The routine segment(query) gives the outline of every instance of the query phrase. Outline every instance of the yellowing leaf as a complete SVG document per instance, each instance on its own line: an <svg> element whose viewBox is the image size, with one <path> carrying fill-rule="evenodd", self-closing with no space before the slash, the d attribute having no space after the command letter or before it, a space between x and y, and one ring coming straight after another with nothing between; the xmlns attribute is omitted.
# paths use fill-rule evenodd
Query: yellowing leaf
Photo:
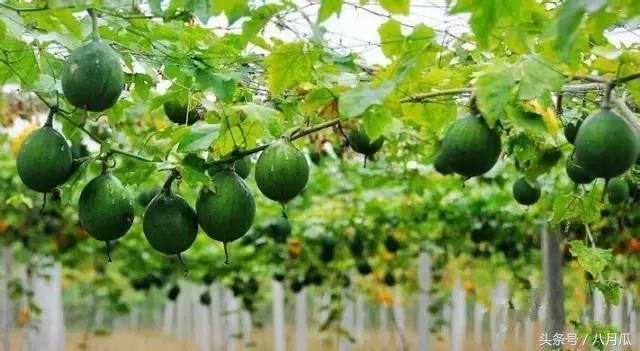
<svg viewBox="0 0 640 351"><path fill-rule="evenodd" d="M559 130L559 126L557 116L552 108L543 106L538 100L529 100L526 104L531 110L541 116L546 126L548 131L553 135L557 134Z"/></svg>
<svg viewBox="0 0 640 351"><path fill-rule="evenodd" d="M153 117L151 120L151 123L156 130L161 130L165 128L169 125L166 119Z"/></svg>
<svg viewBox="0 0 640 351"><path fill-rule="evenodd" d="M9 223L2 219L0 219L0 235L1 235L7 232L10 226Z"/></svg>
<svg viewBox="0 0 640 351"><path fill-rule="evenodd" d="M377 299L379 303L385 306L390 306L393 301L393 298L391 292L386 289L382 288L379 288L378 291L377 295Z"/></svg>
<svg viewBox="0 0 640 351"><path fill-rule="evenodd" d="M20 148L25 139L35 130L39 128L37 125L31 124L25 127L12 141L11 146L11 150L13 154L13 155L17 155Z"/></svg>

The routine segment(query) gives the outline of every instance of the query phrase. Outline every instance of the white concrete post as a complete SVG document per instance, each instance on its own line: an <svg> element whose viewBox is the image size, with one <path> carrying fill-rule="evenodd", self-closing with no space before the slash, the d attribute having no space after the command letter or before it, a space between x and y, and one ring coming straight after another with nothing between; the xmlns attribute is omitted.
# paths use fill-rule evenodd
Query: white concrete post
<svg viewBox="0 0 640 351"><path fill-rule="evenodd" d="M431 288L432 275L431 266L431 258L429 254L423 251L419 256L419 284L420 288L418 312L418 351L431 351L430 338L430 327L429 308L430 302L429 291Z"/></svg>
<svg viewBox="0 0 640 351"><path fill-rule="evenodd" d="M237 351L237 346L236 337L238 336L240 329L240 320L239 302L235 297L230 289L226 289L226 309L225 313L226 317L227 337L227 351Z"/></svg>
<svg viewBox="0 0 640 351"><path fill-rule="evenodd" d="M273 280L272 283L273 316L274 340L274 351L286 351L286 337L284 303L285 294L283 285L280 281Z"/></svg>
<svg viewBox="0 0 640 351"><path fill-rule="evenodd" d="M452 294L451 329L451 339L452 351L462 351L464 348L464 340L466 337L466 312L465 291L460 280L461 279L456 279L453 289Z"/></svg>
<svg viewBox="0 0 640 351"><path fill-rule="evenodd" d="M349 287L344 289L342 295L342 304L343 306L342 317L340 325L343 331L349 334L349 336L354 336L355 318L355 311L353 299L353 288L351 284ZM342 336L339 339L339 351L350 351L354 348L351 341L348 337Z"/></svg>
<svg viewBox="0 0 640 351"><path fill-rule="evenodd" d="M307 323L306 302L307 296L306 289L302 289L296 294L295 307L295 322L296 326L295 349L297 351L307 351Z"/></svg>
<svg viewBox="0 0 640 351"><path fill-rule="evenodd" d="M12 321L12 302L9 295L9 283L12 277L12 271L13 255L10 247L5 247L3 250L3 269L2 286L0 289L1 294L0 299L0 307L2 315L0 317L1 327L3 338L3 351L11 351L11 336L13 328Z"/></svg>
<svg viewBox="0 0 640 351"><path fill-rule="evenodd" d="M212 334L214 349L216 351L222 351L226 346L226 334L224 329L224 325L222 317L223 295L220 286L216 284L213 284L210 289L211 299L212 302L210 306Z"/></svg>

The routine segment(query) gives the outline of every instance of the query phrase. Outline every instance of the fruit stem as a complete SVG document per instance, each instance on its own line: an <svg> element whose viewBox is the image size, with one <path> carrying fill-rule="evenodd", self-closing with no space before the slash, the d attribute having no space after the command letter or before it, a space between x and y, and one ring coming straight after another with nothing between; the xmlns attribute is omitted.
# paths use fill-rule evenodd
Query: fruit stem
<svg viewBox="0 0 640 351"><path fill-rule="evenodd" d="M108 168L109 168L107 164L106 160L102 159L101 161L102 165L101 174L103 175L108 173Z"/></svg>
<svg viewBox="0 0 640 351"><path fill-rule="evenodd" d="M477 105L476 95L475 90L471 95L469 101L469 106L471 113L475 114L479 114L480 112Z"/></svg>
<svg viewBox="0 0 640 351"><path fill-rule="evenodd" d="M282 218L287 219L288 219L286 212L286 206L284 202L279 203L281 204L282 212Z"/></svg>
<svg viewBox="0 0 640 351"><path fill-rule="evenodd" d="M605 85L602 102L601 105L602 108L609 107L610 104L612 91L614 87L613 83L610 82L606 84Z"/></svg>
<svg viewBox="0 0 640 351"><path fill-rule="evenodd" d="M563 108L562 103L563 105L563 95L561 91L557 96L555 110L556 115L559 116L563 114ZM561 119L560 118L561 122L565 122Z"/></svg>
<svg viewBox="0 0 640 351"><path fill-rule="evenodd" d="M350 144L349 140L342 127L342 125L341 123L337 123L337 126L338 130L340 133L344 138L346 142L346 146L350 147Z"/></svg>
<svg viewBox="0 0 640 351"><path fill-rule="evenodd" d="M94 39L98 39L100 38L98 30L98 25L97 16L94 8L88 8L87 11L91 19L92 23L92 30L91 37Z"/></svg>
<svg viewBox="0 0 640 351"><path fill-rule="evenodd" d="M229 264L228 246L228 242L224 241L223 244L224 252L225 256L225 260L224 264L227 265Z"/></svg>
<svg viewBox="0 0 640 351"><path fill-rule="evenodd" d="M43 212L45 209L47 201L47 192L44 192L43 195L43 203L41 208L41 212Z"/></svg>
<svg viewBox="0 0 640 351"><path fill-rule="evenodd" d="M182 178L181 177L181 175L178 170L174 168L174 169L171 170L171 173L166 181L163 186L163 192L168 193L172 192L171 191L171 187L174 180Z"/></svg>
<svg viewBox="0 0 640 351"><path fill-rule="evenodd" d="M106 252L108 260L108 262L112 262L111 253L111 243L110 241L106 241Z"/></svg>
<svg viewBox="0 0 640 351"><path fill-rule="evenodd" d="M53 108L50 108L48 115L43 127L52 127L53 125L53 119L57 109L55 107L51 107Z"/></svg>
<svg viewBox="0 0 640 351"><path fill-rule="evenodd" d="M185 263L181 254L182 253L178 253L177 256L180 263L184 270L184 276L187 277L188 275L189 270L187 265Z"/></svg>

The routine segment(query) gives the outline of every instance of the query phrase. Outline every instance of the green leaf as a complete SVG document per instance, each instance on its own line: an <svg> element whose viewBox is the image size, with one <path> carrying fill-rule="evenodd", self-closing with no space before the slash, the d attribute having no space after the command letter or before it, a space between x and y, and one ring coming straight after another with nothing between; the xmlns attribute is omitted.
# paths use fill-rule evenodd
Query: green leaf
<svg viewBox="0 0 640 351"><path fill-rule="evenodd" d="M483 48L488 47L489 37L492 31L503 16L511 16L515 14L520 6L521 0L506 0L502 1L488 0L458 0L451 11L452 13L471 12L470 25L477 39L478 45Z"/></svg>
<svg viewBox="0 0 640 351"><path fill-rule="evenodd" d="M40 74L37 81L31 86L29 90L33 92L41 92L48 93L57 91L62 92L59 84L56 84L56 80L52 76L45 74Z"/></svg>
<svg viewBox="0 0 640 351"><path fill-rule="evenodd" d="M2 19L2 23L6 26L6 30L14 37L18 38L22 36L25 30L25 26L23 18L16 12L12 10L5 8L0 8L0 18Z"/></svg>
<svg viewBox="0 0 640 351"><path fill-rule="evenodd" d="M317 23L321 23L327 19L333 14L340 15L341 9L343 4L343 0L323 0L318 13Z"/></svg>
<svg viewBox="0 0 640 351"><path fill-rule="evenodd" d="M272 108L257 104L253 103L249 103L237 106L233 106L233 110L240 111L245 114L247 118L252 119L258 121L262 123L267 123L273 120L277 116L279 112Z"/></svg>
<svg viewBox="0 0 640 351"><path fill-rule="evenodd" d="M555 145L541 142L531 133L520 133L508 137L504 147L509 157L516 165L518 170L524 173L528 179L536 179L541 175L547 173L556 166L563 156L562 151L558 149Z"/></svg>
<svg viewBox="0 0 640 351"><path fill-rule="evenodd" d="M107 139L108 140L104 140L100 145L100 154L107 154L113 147L111 140Z"/></svg>
<svg viewBox="0 0 640 351"><path fill-rule="evenodd" d="M594 221L600 218L601 203L597 196L588 194L580 196L572 194L559 195L554 199L550 223L556 225L565 222L576 222L586 224Z"/></svg>
<svg viewBox="0 0 640 351"><path fill-rule="evenodd" d="M564 75L553 67L550 63L545 61L542 57L535 55L526 55L520 65L520 70L521 78L519 84L518 97L523 100L541 99L549 95L553 91L559 91L565 80Z"/></svg>
<svg viewBox="0 0 640 351"><path fill-rule="evenodd" d="M516 84L512 67L506 66L499 66L490 69L482 73L478 78L476 82L477 95L476 95L478 107L483 114L488 124L493 127L498 120L506 115L505 106L509 102L512 91Z"/></svg>
<svg viewBox="0 0 640 351"><path fill-rule="evenodd" d="M339 99L339 105L340 115L346 118L355 117L364 113L370 106L382 104L385 97L391 93L395 87L395 83L391 81L385 81L379 87L374 87L370 84L363 84L342 94Z"/></svg>
<svg viewBox="0 0 640 351"><path fill-rule="evenodd" d="M305 96L304 103L300 106L301 112L308 114L312 114L317 113L319 109L323 108L334 101L335 97L329 89L323 87L313 90Z"/></svg>
<svg viewBox="0 0 640 351"><path fill-rule="evenodd" d="M230 24L232 24L242 17L248 15L250 11L247 0L209 0L213 2L212 3L213 11L214 15L218 15L223 12L225 13Z"/></svg>
<svg viewBox="0 0 640 351"><path fill-rule="evenodd" d="M212 143L218 138L220 126L217 124L196 124L190 128L189 132L185 135L182 138L177 149L178 152L189 153L208 150Z"/></svg>
<svg viewBox="0 0 640 351"><path fill-rule="evenodd" d="M555 49L561 59L565 61L569 61L573 47L575 44L579 33L579 29L586 11L583 0L567 0L562 3L559 8L557 14L557 28L555 45Z"/></svg>
<svg viewBox="0 0 640 351"><path fill-rule="evenodd" d="M301 42L294 42L277 45L272 51L270 55L266 58L264 62L267 68L269 88L273 94L280 94L284 89L292 88L301 83L313 81L314 68L313 64L320 57L317 53L308 51L305 47L305 43Z"/></svg>
<svg viewBox="0 0 640 351"><path fill-rule="evenodd" d="M410 0L380 0L380 4L383 8L391 13L406 15L410 14L409 13L410 7Z"/></svg>
<svg viewBox="0 0 640 351"><path fill-rule="evenodd" d="M525 110L522 105L518 102L514 102L506 105L505 108L508 117L518 126L524 129L528 132L532 132L538 134L543 134L547 133L547 128L545 123L541 115Z"/></svg>
<svg viewBox="0 0 640 351"><path fill-rule="evenodd" d="M81 163L73 174L69 178L61 188L62 192L62 201L67 204L71 202L74 193L78 186L85 177L87 170L94 159L90 159Z"/></svg>
<svg viewBox="0 0 640 351"><path fill-rule="evenodd" d="M138 185L142 183L150 177L156 170L155 165L151 163L140 163L133 169L128 169L123 175L122 179L125 184L130 185Z"/></svg>
<svg viewBox="0 0 640 351"><path fill-rule="evenodd" d="M211 178L207 175L206 170L207 172L206 162L201 158L194 154L188 154L183 160L181 164L180 171L183 181L190 186L194 186L202 184L210 189L214 189L214 187Z"/></svg>
<svg viewBox="0 0 640 351"><path fill-rule="evenodd" d="M2 47L2 57L3 63L0 63L0 83L8 80L19 81L22 89L29 89L38 79L40 74L39 67L32 46L10 35L3 29L7 28L3 25L0 28L0 47ZM0 10L0 18L3 18L3 12ZM0 21L0 25L5 23Z"/></svg>
<svg viewBox="0 0 640 351"><path fill-rule="evenodd" d="M242 23L242 37L246 42L251 41L260 46L263 44L256 36L265 26L271 19L276 14L283 8L283 5L273 4L267 4L251 11L251 19Z"/></svg>
<svg viewBox="0 0 640 351"><path fill-rule="evenodd" d="M380 38L382 52L389 58L401 55L403 51L404 40L405 40L404 36L402 35L400 23L394 20L390 20L379 26L378 31Z"/></svg>
<svg viewBox="0 0 640 351"><path fill-rule="evenodd" d="M213 92L218 100L225 102L232 102L237 82L230 76L213 72L210 70L198 70L196 73L196 81L199 87L204 91L209 91Z"/></svg>
<svg viewBox="0 0 640 351"><path fill-rule="evenodd" d="M589 272L594 277L601 273L612 260L613 256L611 250L607 250L594 247L587 247L583 241L577 240L569 242L570 250L571 254L578 259L578 261L582 268Z"/></svg>
<svg viewBox="0 0 640 351"><path fill-rule="evenodd" d="M409 104L403 104L403 113L406 117L405 118L422 126L426 126L428 131L439 138L444 131L445 127L456 119L457 109L454 104L430 103L422 103L418 104L411 103Z"/></svg>
<svg viewBox="0 0 640 351"><path fill-rule="evenodd" d="M364 114L363 119L363 124L365 132L371 140L375 140L382 136L383 132L388 126L392 120L392 115L390 111L386 107L378 105L374 105L369 108Z"/></svg>
<svg viewBox="0 0 640 351"><path fill-rule="evenodd" d="M603 294L607 303L611 305L618 305L620 302L620 290L622 286L618 281L608 280L595 280L594 283L595 287L600 290Z"/></svg>
<svg viewBox="0 0 640 351"><path fill-rule="evenodd" d="M149 75L145 74L136 73L133 78L134 88L139 97L144 100L148 100L150 96L150 90L154 85L153 79Z"/></svg>

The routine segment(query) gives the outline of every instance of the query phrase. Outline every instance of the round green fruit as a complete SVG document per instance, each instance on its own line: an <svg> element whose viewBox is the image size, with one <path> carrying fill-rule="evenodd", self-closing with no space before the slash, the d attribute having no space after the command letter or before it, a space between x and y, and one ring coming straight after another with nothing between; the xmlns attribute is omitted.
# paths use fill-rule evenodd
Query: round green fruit
<svg viewBox="0 0 640 351"><path fill-rule="evenodd" d="M251 170L251 165L252 165L250 157L243 157L233 162L233 170L243 179L247 178ZM231 168L229 164L216 164L218 165L211 166L208 171L209 175L213 176L212 175L224 169L229 169Z"/></svg>
<svg viewBox="0 0 640 351"><path fill-rule="evenodd" d="M395 286L396 282L396 280L394 276L391 272L386 272L383 279L384 280L384 284L390 287L393 286Z"/></svg>
<svg viewBox="0 0 640 351"><path fill-rule="evenodd" d="M304 284L307 285L321 285L323 282L325 278L318 268L314 266L310 266L312 267L309 267L305 274L304 279Z"/></svg>
<svg viewBox="0 0 640 351"><path fill-rule="evenodd" d="M348 135L349 144L354 151L361 154L368 155L366 156L372 155L379 151L383 145L385 139L381 136L376 139L372 141L362 128L352 130Z"/></svg>
<svg viewBox="0 0 640 351"><path fill-rule="evenodd" d="M541 192L539 188L531 185L529 183L524 177L520 177L513 185L512 191L514 199L519 203L527 206L535 204L540 198Z"/></svg>
<svg viewBox="0 0 640 351"><path fill-rule="evenodd" d="M629 185L626 180L620 178L616 178L610 180L607 185L607 193L609 201L614 204L619 204L624 202L629 199L630 190Z"/></svg>
<svg viewBox="0 0 640 351"><path fill-rule="evenodd" d="M107 44L96 38L72 52L71 56L65 61L61 80L64 94L71 104L79 108L99 112L113 106L118 99L124 87L125 82L119 56Z"/></svg>
<svg viewBox="0 0 640 351"><path fill-rule="evenodd" d="M85 230L93 237L102 241L110 241L115 240L123 236L130 228L133 222L134 216L134 206L132 197L129 192L116 177L107 172L95 178L88 183L81 193L78 206L80 223Z"/></svg>
<svg viewBox="0 0 640 351"><path fill-rule="evenodd" d="M46 126L31 133L22 144L17 155L17 168L18 174L24 184L31 189L40 192L47 192L66 181L72 169L72 154L66 139L58 132L50 126Z"/></svg>
<svg viewBox="0 0 640 351"><path fill-rule="evenodd" d="M583 120L584 119L578 119L580 120L573 121L566 124L563 130L564 132L565 137L570 144L574 144L578 131L582 124Z"/></svg>
<svg viewBox="0 0 640 351"><path fill-rule="evenodd" d="M283 139L279 139L273 143L260 155L255 168L255 179L258 187L263 194L270 199L276 201L283 203L287 202L302 192L307 183L309 176L309 167L306 159L303 153L296 148L289 140Z"/></svg>
<svg viewBox="0 0 640 351"><path fill-rule="evenodd" d="M577 163L575 159L569 157L566 162L565 167L567 175L574 183L579 184L587 184L592 182L596 179L588 173L584 167Z"/></svg>
<svg viewBox="0 0 640 351"><path fill-rule="evenodd" d="M321 260L325 263L331 262L334 258L335 254L335 250L336 244L335 239L331 236L326 236L321 239L320 246L320 256Z"/></svg>
<svg viewBox="0 0 640 351"><path fill-rule="evenodd" d="M622 174L632 167L638 157L639 151L638 135L631 125L623 118L608 108L601 108L592 114L584 121L577 134L575 142L576 151L575 156L578 163L583 166L588 173L595 177L610 179Z"/></svg>
<svg viewBox="0 0 640 351"><path fill-rule="evenodd" d="M209 237L227 244L241 237L248 231L252 224L255 214L255 203L251 192L243 180L236 174L230 170L226 169L216 173L212 177L215 187L215 192L205 188L201 189L196 205L197 221Z"/></svg>
<svg viewBox="0 0 640 351"><path fill-rule="evenodd" d="M452 173L453 171L447 164L446 160L445 159L442 154L443 153L439 153L436 157L433 162L434 169L439 173L443 175L447 175Z"/></svg>
<svg viewBox="0 0 640 351"><path fill-rule="evenodd" d="M398 251L400 247L400 242L391 234L385 238L384 245L387 251L391 253L394 253Z"/></svg>
<svg viewBox="0 0 640 351"><path fill-rule="evenodd" d="M237 175L238 174L241 178L245 179L249 176L251 169L252 163L250 158L248 157L244 157L239 159L234 162L234 169Z"/></svg>
<svg viewBox="0 0 640 351"><path fill-rule="evenodd" d="M168 101L163 104L164 111L168 119L177 124L184 124L191 125L200 119L200 116L197 110L197 106L188 106L188 104L179 102L180 101L171 100L173 101Z"/></svg>
<svg viewBox="0 0 640 351"><path fill-rule="evenodd" d="M179 295L180 293L180 289L178 285L174 285L168 290L167 295L168 299L172 301L175 301Z"/></svg>
<svg viewBox="0 0 640 351"><path fill-rule="evenodd" d="M363 259L357 262L357 266L356 267L358 271L361 275L365 276L371 273L372 273L373 270L371 266L368 261Z"/></svg>
<svg viewBox="0 0 640 351"><path fill-rule="evenodd" d="M268 229L271 236L275 242L280 243L285 243L292 231L291 223L285 218L278 218L273 222L269 225Z"/></svg>
<svg viewBox="0 0 640 351"><path fill-rule="evenodd" d="M290 287L292 291L292 292L296 293L301 291L304 287L304 282L298 279L296 279L291 282Z"/></svg>
<svg viewBox="0 0 640 351"><path fill-rule="evenodd" d="M209 306L211 303L211 297L207 290L206 291L202 293L199 298L200 303L205 306Z"/></svg>
<svg viewBox="0 0 640 351"><path fill-rule="evenodd" d="M466 117L458 119L450 126L445 135L442 146L441 153L445 163L454 172L466 177L472 177L482 175L491 169L497 161L500 154L501 147L500 136L495 130L490 129L480 114L472 114Z"/></svg>
<svg viewBox="0 0 640 351"><path fill-rule="evenodd" d="M365 248L364 245L364 240L362 236L363 235L356 234L356 235L349 243L349 247L353 257L358 258L362 257L364 253Z"/></svg>
<svg viewBox="0 0 640 351"><path fill-rule="evenodd" d="M198 224L196 214L189 204L180 196L168 191L163 191L150 202L145 211L143 219L143 231L151 246L158 251L167 255L176 255L188 249L194 243L198 230Z"/></svg>

